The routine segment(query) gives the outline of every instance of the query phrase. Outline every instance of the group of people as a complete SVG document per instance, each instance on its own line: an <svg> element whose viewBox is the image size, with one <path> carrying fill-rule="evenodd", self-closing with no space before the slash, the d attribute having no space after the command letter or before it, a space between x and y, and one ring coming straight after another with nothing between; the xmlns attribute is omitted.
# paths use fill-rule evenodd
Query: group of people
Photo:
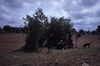
<svg viewBox="0 0 100 66"><path fill-rule="evenodd" d="M67 39L65 40L60 39L58 42L55 42L51 34L48 38L49 39L45 39L44 37L41 38L39 42L41 48L42 46L43 48L43 42L46 41L47 41L45 46L48 48L48 52L51 52L51 50L54 46L55 45L56 45L56 49L62 49L69 48L67 49L72 48L73 48L75 44L72 39L72 36L70 32L69 31ZM54 45L54 43L55 43L55 44Z"/></svg>
<svg viewBox="0 0 100 66"><path fill-rule="evenodd" d="M75 47L75 43L73 42L71 33L68 33L68 39L66 41L60 40L59 44L58 45L58 49L66 49L67 47L67 49Z"/></svg>

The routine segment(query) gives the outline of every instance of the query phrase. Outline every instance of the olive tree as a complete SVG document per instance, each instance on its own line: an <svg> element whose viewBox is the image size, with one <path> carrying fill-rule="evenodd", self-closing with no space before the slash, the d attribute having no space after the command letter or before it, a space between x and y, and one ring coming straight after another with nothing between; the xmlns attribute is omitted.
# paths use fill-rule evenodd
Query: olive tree
<svg viewBox="0 0 100 66"><path fill-rule="evenodd" d="M29 31L26 39L26 43L24 47L23 48L24 50L37 52L38 50L38 42L40 38L40 36L46 31L44 30L45 28L44 22L45 24L47 20L48 21L47 17L45 16L42 10L43 9L38 8L38 10L36 10L36 12L32 15L34 16L31 16L27 15L26 18L23 19L26 21L26 26L28 27Z"/></svg>

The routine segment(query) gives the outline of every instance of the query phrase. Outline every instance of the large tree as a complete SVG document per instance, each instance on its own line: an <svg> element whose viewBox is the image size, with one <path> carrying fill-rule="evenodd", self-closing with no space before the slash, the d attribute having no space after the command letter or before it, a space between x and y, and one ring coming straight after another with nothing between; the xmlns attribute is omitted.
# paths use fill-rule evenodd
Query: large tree
<svg viewBox="0 0 100 66"><path fill-rule="evenodd" d="M46 40L48 40L47 47L51 48L53 46L58 46L56 45L59 41L59 40L63 39L61 40L66 40L67 38L68 31L69 33L72 29L72 25L73 26L70 22L70 19L67 19L63 17L58 18L54 17L51 17L49 21L51 22L48 22L48 17L45 16L42 10L43 9L38 8L38 10L36 10L36 12L32 15L34 16L31 16L27 15L26 18L23 19L27 22L25 23L29 30L27 31L29 31L26 39L26 43L24 47L23 48L24 50L35 51L35 52L38 51L39 40L41 39L41 36L45 36Z"/></svg>
<svg viewBox="0 0 100 66"><path fill-rule="evenodd" d="M45 32L44 23L46 23L48 21L46 16L44 14L42 10L43 9L38 8L38 10L36 10L36 12L32 15L34 16L29 16L28 14L26 18L23 19L26 21L26 25L29 29L29 32L26 39L26 43L24 47L22 48L25 50L37 52L38 50L38 42L40 38L41 35Z"/></svg>
<svg viewBox="0 0 100 66"><path fill-rule="evenodd" d="M57 47L59 41L61 40L66 41L68 37L67 38L68 32L70 32L72 30L73 24L70 23L70 19L67 19L63 17L58 18L54 17L51 17L50 22L50 24L48 36L52 35L52 38L51 42L52 40L52 45L56 47Z"/></svg>

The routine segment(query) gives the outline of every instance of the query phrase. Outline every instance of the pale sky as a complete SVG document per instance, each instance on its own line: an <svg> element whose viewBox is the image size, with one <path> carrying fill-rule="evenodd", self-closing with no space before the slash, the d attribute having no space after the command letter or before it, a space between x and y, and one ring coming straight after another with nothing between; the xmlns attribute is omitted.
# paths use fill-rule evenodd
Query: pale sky
<svg viewBox="0 0 100 66"><path fill-rule="evenodd" d="M22 18L26 16L26 14L32 15L37 9L38 8L42 8L44 12L44 14L48 16L49 17L51 16L60 17L64 16L66 18L71 18L71 23L75 24L74 25L74 28L77 30L83 29L84 30L89 30L87 29L94 30L95 30L98 25L100 25L100 0L0 0L0 27L3 27L5 25L9 25L13 27L19 27L24 25L24 20Z"/></svg>

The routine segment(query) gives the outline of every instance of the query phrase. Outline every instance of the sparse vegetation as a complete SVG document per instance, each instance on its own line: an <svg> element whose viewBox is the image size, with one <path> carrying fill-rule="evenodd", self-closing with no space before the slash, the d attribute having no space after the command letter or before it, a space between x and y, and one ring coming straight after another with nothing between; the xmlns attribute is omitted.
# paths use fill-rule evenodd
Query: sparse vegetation
<svg viewBox="0 0 100 66"><path fill-rule="evenodd" d="M77 46L79 47L77 48L62 50L54 50L53 48L52 53L48 54L47 51L47 50L45 47L41 53L35 53L31 52L33 53L21 52L19 51L15 52L14 50L18 49L23 46L24 46L25 36L22 35L24 34L0 34L0 66L26 66L24 65L29 66L49 66L47 65L52 66L56 66L54 65L59 66L80 66L85 62L91 66L98 66L100 65L99 61L100 63L100 61L99 57L100 59L99 46L100 40L96 40L100 37L97 35L87 35L83 36L83 35L79 38ZM91 45L91 48L87 48L83 49L82 46L84 43L90 41L90 40L93 41ZM75 42L75 38L73 35L73 39ZM15 38L17 39L14 39Z"/></svg>

